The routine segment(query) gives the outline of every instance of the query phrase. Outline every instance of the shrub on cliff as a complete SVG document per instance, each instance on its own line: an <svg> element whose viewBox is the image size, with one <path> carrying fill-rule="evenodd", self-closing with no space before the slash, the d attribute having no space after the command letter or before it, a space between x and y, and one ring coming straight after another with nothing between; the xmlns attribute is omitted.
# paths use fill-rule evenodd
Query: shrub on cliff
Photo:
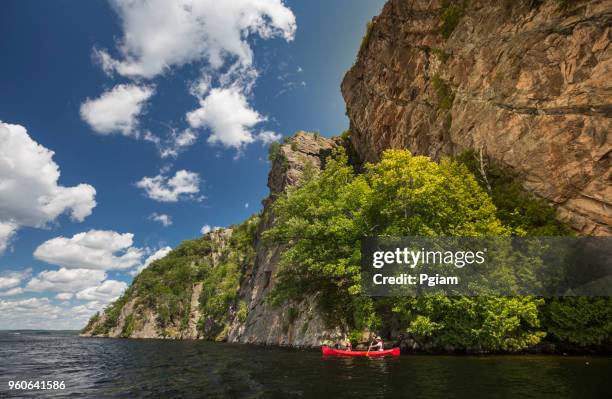
<svg viewBox="0 0 612 399"><path fill-rule="evenodd" d="M463 15L465 7L465 1L459 1L445 0L442 7L440 17L440 31L444 38L448 39L451 35L454 30L457 26Z"/></svg>
<svg viewBox="0 0 612 399"><path fill-rule="evenodd" d="M219 255L217 263L214 267L208 268L203 279L202 291L199 298L199 304L201 315L198 327L203 336L207 338L221 340L225 338L225 331L234 311L239 319L246 316L246 308L242 309L237 301L237 296L240 282L246 267L254 262L255 254L253 244L259 220L259 216L253 216L240 225L232 226L232 233L226 245Z"/></svg>
<svg viewBox="0 0 612 399"><path fill-rule="evenodd" d="M510 171L497 164L493 163L484 156L474 151L465 151L457 157L457 161L465 165L476 178L481 187L485 190L489 191L491 198L497 209L496 214L503 224L512 229L514 235L543 236L565 236L573 234L568 226L557 219L556 210L543 200L528 192L523 188L517 176Z"/></svg>
<svg viewBox="0 0 612 399"><path fill-rule="evenodd" d="M287 299L300 299L318 292L321 306L329 322L360 329L398 323L408 329L425 325L436 326L439 343L459 348L468 348L480 342L485 350L517 350L538 342L542 336L537 315L538 300L534 298L515 299L511 298L420 298L414 302L402 298L387 298L375 300L362 294L360 282L360 239L364 236L384 235L389 236L474 236L507 235L511 232L498 219L491 199L464 165L448 159L437 164L426 157L414 156L403 150L386 150L379 163L366 165L364 174L358 174L348 165L345 153L341 149L318 177L309 178L277 200L274 206L276 225L265 234L267 239L286 243L287 247L280 259L276 285L270 300L279 303Z"/></svg>
<svg viewBox="0 0 612 399"><path fill-rule="evenodd" d="M270 162L274 162L274 161L279 154L281 149L281 145L279 142L275 141L271 143L270 143L268 147L268 159Z"/></svg>
<svg viewBox="0 0 612 399"><path fill-rule="evenodd" d="M211 247L209 238L204 237L199 239L183 241L180 245L163 258L153 262L136 277L133 283L133 288L138 301L137 305L153 309L157 315L157 325L162 332L171 327L184 328L189 315L192 284L202 278L209 263L207 256L210 252Z"/></svg>
<svg viewBox="0 0 612 399"><path fill-rule="evenodd" d="M259 216L253 216L240 225L232 226L232 233L224 245L219 246L211 240L211 235L206 235L198 239L184 241L163 258L154 261L137 276L128 290L118 299L105 309L103 316L97 314L93 316L83 331L98 335L106 335L118 325L122 310L129 301L134 300L134 312L126 315L120 337L130 337L139 327L140 317L143 309L151 309L157 316L156 323L161 336L176 336L188 327L191 310L191 301L194 284L199 282L203 284L199 305L202 318L197 326L206 338L217 338L232 316L232 310L238 306L236 299L240 281L248 264L252 263L254 259L253 243L259 220ZM223 248L219 253L214 252L217 258L213 263L213 249Z"/></svg>

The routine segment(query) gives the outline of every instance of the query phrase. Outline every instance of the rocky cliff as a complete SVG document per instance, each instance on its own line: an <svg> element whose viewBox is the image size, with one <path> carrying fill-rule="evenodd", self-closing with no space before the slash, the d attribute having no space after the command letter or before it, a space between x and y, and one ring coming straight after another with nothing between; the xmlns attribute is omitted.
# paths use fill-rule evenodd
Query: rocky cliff
<svg viewBox="0 0 612 399"><path fill-rule="evenodd" d="M472 149L517 174L526 188L557 206L559 213L581 234L612 235L610 154L611 150L612 85L611 36L612 1L558 1L554 0L484 1L389 0L381 14L370 22L356 62L341 83L350 122L349 139L327 139L315 134L300 132L283 144L271 147L270 195L264 200L262 213L240 225L215 231L195 240L186 241L142 272L124 295L101 314L93 317L82 333L87 336L223 340L232 342L295 346L315 346L347 337L348 327L327 327L317 307L317 295L301 302L273 306L266 300L273 285L282 246L263 240L264 233L276 222L271 208L277 197L299 182L305 170L320 172L326 159L338 145L347 147L352 164L378 160L386 148L403 148L438 159Z"/></svg>
<svg viewBox="0 0 612 399"><path fill-rule="evenodd" d="M280 307L275 307L267 303L266 297L275 283L272 277L276 271L278 258L281 249L278 245L266 243L261 239L261 234L274 224L274 216L271 211L271 207L276 197L298 182L305 168L310 167L317 171L323 167L325 159L331 155L333 149L338 145L338 141L324 138L317 134L299 132L287 143L280 146L274 157L268 180L270 195L263 203L264 208L255 243L256 258L253 270L244 280L240 287L239 296L247 305L248 311L246 318L243 322L237 319L232 322L227 338L228 342L257 343L276 345L307 346L319 346L322 342L343 337L341 330L328 330L316 309L316 297L301 303L288 303Z"/></svg>
<svg viewBox="0 0 612 399"><path fill-rule="evenodd" d="M470 149L481 151L494 161L516 172L526 188L557 206L560 214L581 234L612 235L612 177L610 159L612 147L612 51L611 40L612 0L576 1L542 0L482 1L390 0L369 25L355 64L341 83L350 121L351 141L361 160L375 161L385 148L403 148L438 159Z"/></svg>
<svg viewBox="0 0 612 399"><path fill-rule="evenodd" d="M312 133L299 132L275 149L268 181L270 195L263 202L264 207L261 215L246 222L254 225L254 235L244 247L233 242L238 229L222 229L211 232L199 239L182 244L165 259L155 262L137 278L125 295L99 315L94 317L81 333L85 336L147 338L194 339L200 338L222 340L233 342L289 346L314 346L343 337L344 332L337 328L328 329L316 308L316 296L300 303L287 303L281 306L271 306L265 298L275 284L274 279L280 247L273 243L265 243L261 235L275 222L271 209L276 197L298 182L306 167L316 172L322 168L325 160L339 144L339 140L328 139ZM173 295L167 294L165 287L155 288L153 273L157 273L160 286L172 286L172 270L181 268L185 269ZM236 269L226 270L232 256L239 258ZM205 301L215 302L217 311L210 311ZM239 275L234 281L226 277L234 271ZM160 314L168 307L173 308L168 316ZM229 300L218 303L217 298L227 296Z"/></svg>

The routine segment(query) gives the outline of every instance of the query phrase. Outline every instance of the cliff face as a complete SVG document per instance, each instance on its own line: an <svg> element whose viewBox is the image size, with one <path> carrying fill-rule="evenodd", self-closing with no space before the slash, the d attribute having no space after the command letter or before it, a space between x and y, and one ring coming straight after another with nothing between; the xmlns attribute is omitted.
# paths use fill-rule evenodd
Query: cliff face
<svg viewBox="0 0 612 399"><path fill-rule="evenodd" d="M525 187L556 205L562 215L580 234L611 235L612 174L610 165L612 114L612 56L611 39L612 0L562 2L555 0L484 1L446 2L431 0L389 0L381 14L372 21L354 65L344 78L342 88L351 125L349 154L354 162L376 161L385 148L403 148L438 159L472 149L485 153L489 158L517 172ZM260 216L233 228L214 231L201 238L183 243L165 258L155 262L137 278L124 296L87 324L82 335L142 338L213 339L233 342L296 346L316 346L343 338L347 328L328 329L318 309L316 296L300 303L287 303L275 308L265 300L274 285L281 245L263 242L263 233L276 223L271 209L276 197L298 182L307 167L316 173L341 140L300 132L286 143L274 149L272 166L268 180L269 193Z"/></svg>
<svg viewBox="0 0 612 399"><path fill-rule="evenodd" d="M337 141L324 138L318 135L300 132L295 135L288 144L282 145L273 161L268 180L270 195L264 202L264 208L255 243L256 258L253 270L245 278L240 287L239 296L247 305L248 311L245 321L241 322L237 319L233 321L227 338L228 342L255 343L274 345L309 346L319 346L323 342L342 337L342 331L327 329L316 308L316 297L301 303L288 303L280 307L274 307L266 302L266 297L275 283L273 276L277 268L281 247L277 245L263 242L260 235L274 224L274 217L271 211L271 207L276 197L298 182L307 164L315 170L321 170L325 160L337 145Z"/></svg>
<svg viewBox="0 0 612 399"><path fill-rule="evenodd" d="M338 145L338 141L324 138L315 134L299 132L285 144L281 145L275 155L268 181L270 196L263 202L264 208L260 217L244 223L257 223L253 239L248 244L248 251L232 244L237 229L222 229L211 232L196 242L200 252L194 257L181 255L182 247L177 248L176 262L153 264L148 267L163 268L177 268L179 263L187 263L186 267L194 277L184 283L180 295L184 298L163 323L158 310L176 302L173 298L164 298L160 306L153 305L148 297L153 289L150 276L145 283L139 276L124 296L108 308L98 318L94 317L81 333L85 336L97 336L143 338L193 339L204 338L233 342L305 347L314 346L343 337L342 330L327 328L316 307L316 297L300 303L288 303L275 307L266 302L266 297L275 284L273 277L276 270L280 246L262 241L262 234L275 223L271 209L276 197L298 182L305 168L310 168L315 172L321 169L325 160ZM230 299L218 311L221 317L214 317L202 307L202 297L210 287L215 271L227 266L229 255L236 255L239 259L237 285L231 285L231 280L224 279L219 282L220 286L230 281L230 286L223 291L213 292L213 296L231 295ZM171 285L166 279L161 285ZM251 256L240 252L248 252Z"/></svg>
<svg viewBox="0 0 612 399"><path fill-rule="evenodd" d="M557 206L560 216L581 234L612 235L612 195L610 154L612 149L612 51L611 40L612 1L604 0L560 2L555 0L483 1L390 0L369 26L355 64L343 79L342 88L351 125L351 142L362 161L375 161L385 148L403 148L438 159L470 149L482 151L491 159L517 172L525 187Z"/></svg>

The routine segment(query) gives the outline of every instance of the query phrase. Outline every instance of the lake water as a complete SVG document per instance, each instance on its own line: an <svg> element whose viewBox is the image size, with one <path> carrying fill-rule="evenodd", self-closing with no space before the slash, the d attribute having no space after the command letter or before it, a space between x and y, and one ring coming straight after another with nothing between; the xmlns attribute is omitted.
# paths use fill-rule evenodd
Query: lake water
<svg viewBox="0 0 612 399"><path fill-rule="evenodd" d="M612 357L508 356L477 357L412 355L381 359L355 358L323 358L319 352L193 341L131 340L81 338L72 333L0 332L0 397L53 397L132 398L136 397L284 398L520 398L612 398ZM8 380L59 380L65 382L66 390L48 391L8 391Z"/></svg>

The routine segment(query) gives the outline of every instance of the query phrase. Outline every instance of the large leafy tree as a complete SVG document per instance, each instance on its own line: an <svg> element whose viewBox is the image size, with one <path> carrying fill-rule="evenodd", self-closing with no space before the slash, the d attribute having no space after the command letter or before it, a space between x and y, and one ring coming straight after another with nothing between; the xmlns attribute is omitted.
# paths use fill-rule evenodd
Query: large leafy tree
<svg viewBox="0 0 612 399"><path fill-rule="evenodd" d="M288 299L298 300L305 296L318 295L320 304L330 322L359 329L368 328L381 328L383 324L392 324L414 334L430 338L434 335L440 344L463 348L481 345L484 350L507 350L520 349L537 342L543 334L538 331L537 307L540 301L533 298L444 298L438 297L373 299L362 294L360 283L360 241L362 237L375 235L398 236L489 236L509 235L510 230L504 227L496 215L496 208L488 195L465 166L449 159L436 163L425 157L412 155L406 150L385 150L379 163L366 165L364 174L356 174L348 162L344 151L339 150L318 177L308 172L301 184L276 201L274 208L275 226L265 234L270 239L286 243L287 247L281 257L277 283L271 299L278 302Z"/></svg>

